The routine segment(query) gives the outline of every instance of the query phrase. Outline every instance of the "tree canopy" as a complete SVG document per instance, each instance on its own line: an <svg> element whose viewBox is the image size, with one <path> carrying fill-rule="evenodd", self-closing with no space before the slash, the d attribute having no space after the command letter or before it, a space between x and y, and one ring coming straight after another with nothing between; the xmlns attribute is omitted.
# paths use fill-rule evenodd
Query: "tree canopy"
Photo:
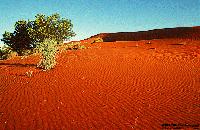
<svg viewBox="0 0 200 130"><path fill-rule="evenodd" d="M32 21L28 20L29 21L21 20L16 22L15 25L15 31L12 33L6 31L3 35L3 38L1 39L6 45L10 46L13 50L18 52L19 54L24 50L35 48L37 43L39 42L43 42L46 39L54 39L59 43L60 43L65 39L69 39L74 36L75 36L75 34L72 29L73 27L73 25L69 19L61 18L59 14L55 13L50 16L46 16L43 14L38 14L35 16L35 20Z"/></svg>
<svg viewBox="0 0 200 130"><path fill-rule="evenodd" d="M3 35L3 39L1 39L6 45L10 46L13 50L18 52L19 54L20 52L20 50L30 49L35 47L33 41L33 39L29 36L28 31L28 23L26 21L22 20L15 23L15 31L12 33L6 31Z"/></svg>

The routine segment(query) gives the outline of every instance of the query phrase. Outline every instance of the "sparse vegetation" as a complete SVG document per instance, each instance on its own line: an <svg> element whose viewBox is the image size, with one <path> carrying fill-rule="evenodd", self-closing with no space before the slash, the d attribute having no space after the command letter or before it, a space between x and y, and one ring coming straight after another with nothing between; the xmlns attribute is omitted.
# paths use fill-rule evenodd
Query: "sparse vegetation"
<svg viewBox="0 0 200 130"><path fill-rule="evenodd" d="M3 38L0 40L2 41L7 45L12 48L12 50L17 52L19 55L23 55L23 51L29 50L33 50L36 46L38 42L43 43L45 39L55 39L58 44L63 42L64 39L69 39L74 36L75 36L75 34L72 30L73 25L69 19L61 18L59 14L58 15L57 13L50 16L46 16L42 14L38 14L35 16L35 20L32 21L28 20L29 21L23 20L17 21L15 24L15 31L12 33L6 31L3 35ZM24 55L29 54L28 52Z"/></svg>
<svg viewBox="0 0 200 130"><path fill-rule="evenodd" d="M33 73L34 72L30 70L26 72L26 76L30 77L28 78L32 77Z"/></svg>
<svg viewBox="0 0 200 130"><path fill-rule="evenodd" d="M0 60L2 60L9 59L18 55L18 53L13 51L12 48L4 46L5 47L0 48Z"/></svg>
<svg viewBox="0 0 200 130"><path fill-rule="evenodd" d="M103 42L103 39L101 38L95 38L95 40L93 41L98 42Z"/></svg>
<svg viewBox="0 0 200 130"><path fill-rule="evenodd" d="M37 66L44 69L45 70L49 70L55 67L56 63L56 55L57 47L57 43L55 39L45 39L44 42L39 42L37 46L37 47L41 53L41 59Z"/></svg>
<svg viewBox="0 0 200 130"><path fill-rule="evenodd" d="M95 43L99 42L103 42L103 39L99 37L95 38L93 38L90 43L92 44Z"/></svg>
<svg viewBox="0 0 200 130"><path fill-rule="evenodd" d="M61 18L59 14L58 15L57 13L50 16L46 16L42 14L38 14L35 16L35 20L32 21L28 20L29 21L21 20L16 22L15 25L15 30L13 33L7 32L3 33L3 38L0 40L3 41L8 47L9 45L9 49L1 49L0 52L0 59L6 59L14 56L20 54L18 55L26 56L31 54L40 52L41 54L41 59L37 66L44 69L45 70L49 70L55 67L56 63L56 57L57 45L64 42L63 41L64 39L67 40L74 36L75 36L75 34L72 30L73 24L72 26L71 20L63 18ZM78 44L75 45L69 46L67 47L73 49L82 49L85 47Z"/></svg>
<svg viewBox="0 0 200 130"><path fill-rule="evenodd" d="M83 45L81 45L80 44L79 49L85 49L87 48Z"/></svg>
<svg viewBox="0 0 200 130"><path fill-rule="evenodd" d="M66 50L75 50L82 49L86 49L86 48L83 44L82 46L80 42L70 42L72 43L68 43L66 46Z"/></svg>

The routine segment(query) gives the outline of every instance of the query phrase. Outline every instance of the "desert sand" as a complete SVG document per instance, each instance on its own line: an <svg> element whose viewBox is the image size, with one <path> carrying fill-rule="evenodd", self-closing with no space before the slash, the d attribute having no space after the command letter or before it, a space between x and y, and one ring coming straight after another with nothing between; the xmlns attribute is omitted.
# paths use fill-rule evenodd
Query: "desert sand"
<svg viewBox="0 0 200 130"><path fill-rule="evenodd" d="M89 49L73 51L62 51L57 54L57 66L53 69L49 71L43 71L35 67L39 60L39 55L33 55L26 57L18 57L0 62L0 130L10 130L15 129L19 130L28 129L92 129L149 129L164 129L164 127L174 124L187 128L199 128L200 116L200 41L188 39L174 39L161 39L133 41L120 41L90 44L85 44Z"/></svg>

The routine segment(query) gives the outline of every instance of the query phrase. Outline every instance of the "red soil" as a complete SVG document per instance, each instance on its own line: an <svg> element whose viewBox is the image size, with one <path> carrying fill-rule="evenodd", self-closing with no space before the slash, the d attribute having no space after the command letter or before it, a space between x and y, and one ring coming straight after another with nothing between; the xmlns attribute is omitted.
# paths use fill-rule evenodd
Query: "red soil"
<svg viewBox="0 0 200 130"><path fill-rule="evenodd" d="M200 40L200 26L197 26L193 27L182 27L172 28L156 29L147 31L131 32L127 32L109 33L101 33L93 36L87 39L89 40L93 38L97 38L98 37L102 38L104 42L124 41L135 41L144 40L161 39L177 38L186 39L193 39Z"/></svg>
<svg viewBox="0 0 200 130"><path fill-rule="evenodd" d="M162 40L150 40L151 44L145 44L149 41L97 43L92 45L88 45L89 49L74 51L64 51L58 54L58 64L54 69L44 72L35 67L40 58L36 54L22 59L18 57L0 62L0 129L17 129L21 130L26 129L117 129L163 129L162 124L176 124L185 128L194 128L194 125L199 128L200 116L200 41L175 39L164 39ZM28 77L26 72L33 71L32 76Z"/></svg>

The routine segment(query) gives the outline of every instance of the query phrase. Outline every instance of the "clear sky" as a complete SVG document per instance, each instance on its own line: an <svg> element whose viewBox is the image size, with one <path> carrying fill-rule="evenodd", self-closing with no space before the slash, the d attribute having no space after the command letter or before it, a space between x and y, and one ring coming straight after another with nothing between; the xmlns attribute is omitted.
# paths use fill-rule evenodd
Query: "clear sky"
<svg viewBox="0 0 200 130"><path fill-rule="evenodd" d="M6 31L14 32L14 25L16 21L24 19L25 20L33 20L36 14L41 13L48 15L55 13L59 13L63 18L71 19L74 26L73 29L77 35L71 40L77 40L84 39L96 34L104 32L127 32L142 31L160 28L168 28L184 26L200 26L200 0L0 0L0 38L2 38L2 34Z"/></svg>

